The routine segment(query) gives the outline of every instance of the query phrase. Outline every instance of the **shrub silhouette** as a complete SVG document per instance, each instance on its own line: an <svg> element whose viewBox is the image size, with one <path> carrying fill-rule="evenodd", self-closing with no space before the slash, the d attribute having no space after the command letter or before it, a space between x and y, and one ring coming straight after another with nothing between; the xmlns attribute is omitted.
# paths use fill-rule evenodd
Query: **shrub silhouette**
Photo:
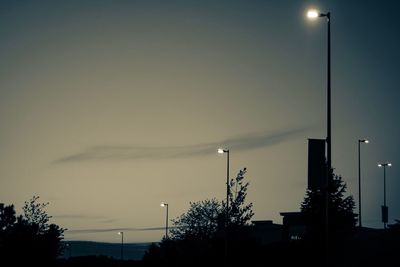
<svg viewBox="0 0 400 267"><path fill-rule="evenodd" d="M144 256L144 263L148 266L162 265L163 266L199 266L220 265L224 264L224 246L226 215L226 202L213 199L208 199L203 201L191 202L189 210L174 220L169 239L163 239L159 245L153 244ZM236 177L229 181L230 190L229 195L229 208L228 234L229 253L232 265L248 259L241 257L236 257L245 251L249 252L254 246L251 245L253 240L248 237L248 225L250 220L253 215L252 207L252 203L245 204L249 182L244 183L244 177L246 173L246 168L240 170Z"/></svg>
<svg viewBox="0 0 400 267"><path fill-rule="evenodd" d="M57 257L63 250L61 242L64 230L57 225L49 223L50 216L43 210L48 204L38 203L39 197L35 196L30 201L26 202L23 208L24 215L17 216L13 205L8 205L0 204L0 258L3 266L20 266L23 264L49 264L54 263Z"/></svg>

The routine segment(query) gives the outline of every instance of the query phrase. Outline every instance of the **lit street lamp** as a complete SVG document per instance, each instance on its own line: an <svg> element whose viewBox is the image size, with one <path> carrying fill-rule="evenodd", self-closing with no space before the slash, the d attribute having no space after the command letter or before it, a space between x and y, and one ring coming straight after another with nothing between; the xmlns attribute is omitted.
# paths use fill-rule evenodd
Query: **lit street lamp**
<svg viewBox="0 0 400 267"><path fill-rule="evenodd" d="M229 180L229 149L226 149L220 148L216 151L220 154L228 153L227 154L227 166L226 189L226 208L225 227L225 264L227 267L228 263L228 232L229 212L229 195L230 191Z"/></svg>
<svg viewBox="0 0 400 267"><path fill-rule="evenodd" d="M124 232L121 231L117 233L120 235L121 235L121 260L123 260L123 253L124 239Z"/></svg>
<svg viewBox="0 0 400 267"><path fill-rule="evenodd" d="M363 139L359 139L358 142L358 175L359 173L358 182L358 189L359 193L358 197L359 209L359 226L361 229L362 225L361 210L361 156L360 149L361 143L365 143L368 144L369 142L369 140Z"/></svg>
<svg viewBox="0 0 400 267"><path fill-rule="evenodd" d="M227 188L226 203L226 227L228 226L229 218L229 194L230 190L229 183L229 151L230 150L226 149L219 148L218 151L219 154L222 154L227 153L227 171L226 184Z"/></svg>
<svg viewBox="0 0 400 267"><path fill-rule="evenodd" d="M330 12L325 13L321 13L315 9L307 11L307 17L312 20L321 17L327 17L327 28L328 26L327 33L327 140L326 138L327 146L327 150L328 176L328 180L331 173L332 168L331 145L331 49L330 26Z"/></svg>
<svg viewBox="0 0 400 267"><path fill-rule="evenodd" d="M162 207L166 207L166 229L165 238L168 239L168 203L165 203L163 202L159 205Z"/></svg>
<svg viewBox="0 0 400 267"><path fill-rule="evenodd" d="M330 265L329 264L329 229L329 224L328 226L329 218L329 213L328 209L329 205L329 186L332 174L331 139L331 48L330 25L330 12L325 13L321 13L314 9L307 12L307 17L312 20L322 17L326 17L327 23L327 140L326 138L327 146L327 166L325 182L325 245L325 254L326 266Z"/></svg>
<svg viewBox="0 0 400 267"><path fill-rule="evenodd" d="M380 163L379 162L378 167L383 167L384 173L384 202L382 208L382 221L384 225L384 229L388 228L387 227L388 219L388 208L386 205L386 166L390 167L393 165L390 163Z"/></svg>

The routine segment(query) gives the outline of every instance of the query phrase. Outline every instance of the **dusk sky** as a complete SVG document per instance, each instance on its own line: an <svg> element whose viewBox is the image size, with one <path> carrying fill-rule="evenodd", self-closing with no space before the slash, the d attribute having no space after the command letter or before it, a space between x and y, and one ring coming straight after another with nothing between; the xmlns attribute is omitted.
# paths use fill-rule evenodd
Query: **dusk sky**
<svg viewBox="0 0 400 267"><path fill-rule="evenodd" d="M34 195L40 196L40 201L50 203L47 209L54 223L66 228L65 239L119 242L118 230L123 229L126 242L160 241L165 231L152 229L165 227L165 209L159 206L162 201L169 203L169 218L175 218L188 210L189 202L212 198L225 199L226 157L216 153L218 147L230 148L231 178L245 166L248 171L246 178L250 183L247 200L254 203L255 220L270 220L282 224L280 212L299 211L307 186L307 138L326 138L326 92L327 24L324 17L312 22L306 19L306 10L311 7L331 13L332 75L332 164L336 173L341 175L358 205L358 139L367 138L371 143L361 145L363 226L382 228L380 207L383 203L383 170L377 167L378 162L392 162L392 167L386 169L387 197L390 224L400 217L400 111L399 64L400 60L399 1L297 1L293 0L235 1L143 1L0 1L0 203L14 204L20 214L22 205Z"/></svg>

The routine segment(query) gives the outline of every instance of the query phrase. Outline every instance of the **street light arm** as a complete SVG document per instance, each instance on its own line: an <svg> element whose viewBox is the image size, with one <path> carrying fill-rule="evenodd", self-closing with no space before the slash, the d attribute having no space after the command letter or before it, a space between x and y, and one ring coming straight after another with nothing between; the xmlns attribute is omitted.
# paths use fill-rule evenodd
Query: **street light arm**
<svg viewBox="0 0 400 267"><path fill-rule="evenodd" d="M328 13L319 13L319 17L327 17L328 21L330 18L330 12L326 12Z"/></svg>

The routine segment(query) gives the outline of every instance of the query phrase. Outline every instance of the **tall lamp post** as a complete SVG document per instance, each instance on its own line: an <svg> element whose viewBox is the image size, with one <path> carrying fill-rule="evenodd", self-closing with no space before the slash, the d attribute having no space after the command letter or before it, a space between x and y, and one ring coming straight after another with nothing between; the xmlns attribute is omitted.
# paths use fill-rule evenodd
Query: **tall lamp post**
<svg viewBox="0 0 400 267"><path fill-rule="evenodd" d="M169 208L168 203L163 202L159 205L162 207L166 207L166 221L165 238L168 239L168 206Z"/></svg>
<svg viewBox="0 0 400 267"><path fill-rule="evenodd" d="M325 13L321 13L316 10L309 10L307 13L307 17L310 19L315 19L321 17L326 17L327 23L327 141L326 139L327 145L327 155L328 171L329 175L332 169L331 146L331 47L330 26L331 16L330 12Z"/></svg>
<svg viewBox="0 0 400 267"><path fill-rule="evenodd" d="M227 153L227 169L226 186L226 222L225 220L226 227L228 226L229 216L229 194L230 190L229 185L229 149L225 149L219 148L218 151L219 154L222 154Z"/></svg>
<svg viewBox="0 0 400 267"><path fill-rule="evenodd" d="M123 259L123 253L124 239L124 232L121 231L117 233L120 235L121 235L121 249L120 254L121 252L120 256L122 261Z"/></svg>
<svg viewBox="0 0 400 267"><path fill-rule="evenodd" d="M387 227L388 219L388 208L386 204L386 166L390 167L393 165L390 163L380 163L379 162L378 167L383 167L384 173L384 200L382 208L382 221L384 225L384 229L388 228Z"/></svg>
<svg viewBox="0 0 400 267"><path fill-rule="evenodd" d="M327 166L325 182L325 247L325 254L326 266L330 265L329 264L329 241L329 208L329 187L332 174L331 139L331 43L330 24L331 16L330 12L325 13L321 13L314 9L307 12L307 17L312 20L323 17L326 17L327 25L327 136L326 140L327 144Z"/></svg>
<svg viewBox="0 0 400 267"><path fill-rule="evenodd" d="M227 155L227 168L226 187L226 207L225 226L225 264L227 267L228 263L228 232L229 212L229 195L230 191L229 180L229 149L226 149L220 148L216 151L220 154L222 154L226 153Z"/></svg>
<svg viewBox="0 0 400 267"><path fill-rule="evenodd" d="M360 151L361 143L365 143L368 144L369 142L369 140L363 139L359 139L358 142L358 187L359 195L358 193L359 213L359 217L358 215L359 221L359 225L360 229L362 227L361 208L361 155Z"/></svg>

